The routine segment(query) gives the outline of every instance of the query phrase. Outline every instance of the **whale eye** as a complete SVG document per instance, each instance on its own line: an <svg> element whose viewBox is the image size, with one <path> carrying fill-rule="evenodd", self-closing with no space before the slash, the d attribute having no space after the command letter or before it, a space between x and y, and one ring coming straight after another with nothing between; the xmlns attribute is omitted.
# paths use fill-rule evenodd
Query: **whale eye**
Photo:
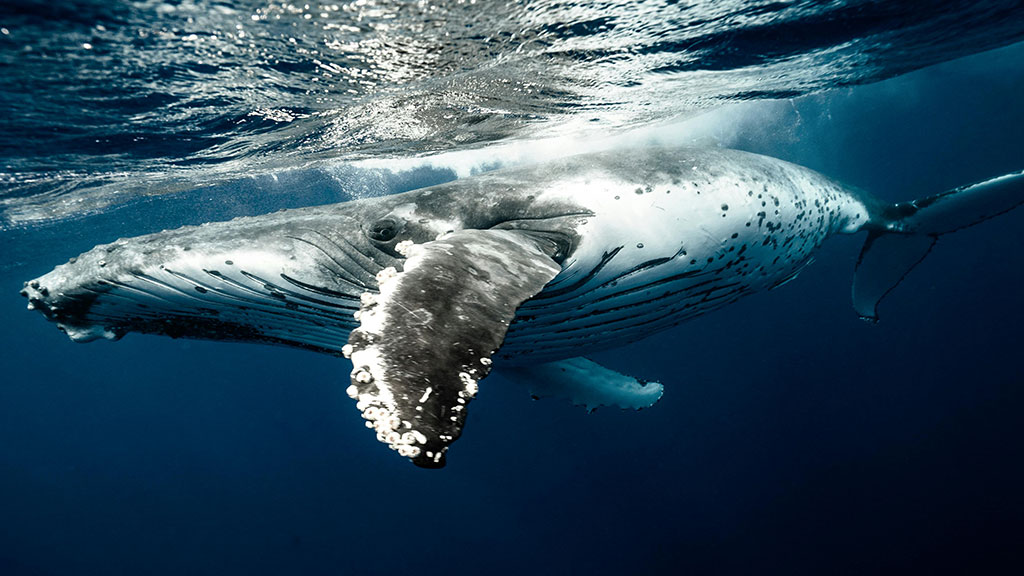
<svg viewBox="0 0 1024 576"><path fill-rule="evenodd" d="M392 217L385 217L371 224L366 234L373 240L381 242L387 242L395 238L398 234L401 228L401 222Z"/></svg>

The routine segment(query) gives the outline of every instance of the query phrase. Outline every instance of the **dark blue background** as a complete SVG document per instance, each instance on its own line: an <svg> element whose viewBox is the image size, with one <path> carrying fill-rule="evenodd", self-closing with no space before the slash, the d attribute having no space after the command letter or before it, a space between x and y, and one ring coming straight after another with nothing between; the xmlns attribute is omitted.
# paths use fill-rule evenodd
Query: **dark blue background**
<svg viewBox="0 0 1024 576"><path fill-rule="evenodd" d="M0 574L431 574L880 573L1020 573L1024 500L1024 390L1021 211L948 237L887 302L877 327L860 322L849 306L849 281L862 238L845 236L830 242L797 281L624 349L594 356L611 367L665 383L662 402L637 414L604 409L589 415L558 400L533 401L518 384L493 378L485 382L446 470L418 470L376 443L344 392L349 366L342 360L287 349L130 336L115 344L74 345L36 314L27 313L17 293L21 282L102 241L173 218L138 205L109 218L7 235L0 287ZM733 145L797 161L892 200L922 196L1024 167L1023 44L874 85L803 98L791 104L746 109ZM179 223L203 214L179 214Z"/></svg>

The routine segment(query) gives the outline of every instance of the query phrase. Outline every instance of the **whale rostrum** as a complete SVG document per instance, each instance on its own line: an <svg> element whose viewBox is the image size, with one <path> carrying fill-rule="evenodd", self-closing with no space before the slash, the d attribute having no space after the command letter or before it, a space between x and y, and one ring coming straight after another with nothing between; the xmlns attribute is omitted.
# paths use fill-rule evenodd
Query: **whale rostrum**
<svg viewBox="0 0 1024 576"><path fill-rule="evenodd" d="M652 147L574 156L536 165L506 169L406 193L181 228L100 245L24 286L29 308L38 310L76 341L119 338L129 332L288 345L351 358L353 367L347 391L380 441L421 467L443 467L449 446L461 435L469 405L492 368L533 384L539 395L564 395L590 408L605 404L637 409L652 405L662 395L662 385L619 374L583 358L586 354L631 342L795 278L826 239L835 234L869 233L854 274L853 307L863 318L876 321L878 304L927 253L941 236L1008 211L1024 202L1024 172L901 204L884 203L805 168L773 158L732 150Z"/></svg>

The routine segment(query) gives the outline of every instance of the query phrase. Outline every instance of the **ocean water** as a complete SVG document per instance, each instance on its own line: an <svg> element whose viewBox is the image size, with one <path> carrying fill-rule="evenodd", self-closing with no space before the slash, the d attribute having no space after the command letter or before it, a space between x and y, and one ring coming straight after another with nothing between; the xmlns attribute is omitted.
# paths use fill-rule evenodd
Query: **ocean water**
<svg viewBox="0 0 1024 576"><path fill-rule="evenodd" d="M20 2L0 5L0 184L0 575L165 574L734 574L1019 573L1024 513L1024 365L1020 360L1024 273L1020 210L947 237L884 304L878 326L860 322L849 304L850 280L862 237L831 240L797 280L596 359L614 369L665 383L665 396L655 407L636 413L603 408L592 414L555 399L534 401L520 384L495 377L485 381L444 471L419 470L376 443L344 392L350 367L344 360L290 349L131 335L116 343L75 344L23 305L20 284L100 242L180 225L398 192L490 169L590 149L661 142L734 147L791 160L895 202L1024 169L1024 9L1019 2L950 3L856 2L357 2L330 4L235 2Z"/></svg>

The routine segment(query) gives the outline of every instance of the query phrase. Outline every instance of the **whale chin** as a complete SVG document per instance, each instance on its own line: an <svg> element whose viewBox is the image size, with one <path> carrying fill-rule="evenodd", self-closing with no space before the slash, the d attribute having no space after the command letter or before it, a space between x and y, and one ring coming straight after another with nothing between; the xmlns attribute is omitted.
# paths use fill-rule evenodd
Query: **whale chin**
<svg viewBox="0 0 1024 576"><path fill-rule="evenodd" d="M256 245L229 233L239 228L235 222L150 235L97 247L23 286L22 295L28 298L28 308L41 312L76 342L118 339L130 332L215 340L282 344L339 356L355 323L353 316L380 266L344 240L329 240L320 233L294 233Z"/></svg>
<svg viewBox="0 0 1024 576"><path fill-rule="evenodd" d="M203 339L281 344L338 355L355 325L351 314L359 308L359 296L309 284L281 272L275 280L241 269L175 269L163 265L155 271L97 279L91 282L62 286L46 276L29 283L23 291L29 299L29 308L40 311L76 342L87 342L99 339L115 340L131 332Z"/></svg>

